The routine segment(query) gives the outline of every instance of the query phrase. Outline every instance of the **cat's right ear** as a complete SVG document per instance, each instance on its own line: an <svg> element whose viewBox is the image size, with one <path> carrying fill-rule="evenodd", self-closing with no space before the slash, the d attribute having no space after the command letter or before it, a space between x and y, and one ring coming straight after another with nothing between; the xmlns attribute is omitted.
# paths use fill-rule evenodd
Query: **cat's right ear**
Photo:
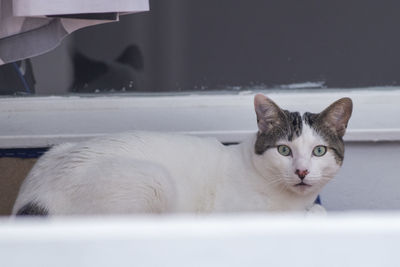
<svg viewBox="0 0 400 267"><path fill-rule="evenodd" d="M257 117L257 121L258 127L260 132L267 132L280 125L282 121L282 117L284 114L277 104L276 104L270 99L262 94L257 94L254 98L254 104L255 110Z"/></svg>
<svg viewBox="0 0 400 267"><path fill-rule="evenodd" d="M330 129L340 137L344 136L347 126L349 120L351 116L353 107L352 100L349 98L341 98L332 104L319 114L320 119L324 125Z"/></svg>

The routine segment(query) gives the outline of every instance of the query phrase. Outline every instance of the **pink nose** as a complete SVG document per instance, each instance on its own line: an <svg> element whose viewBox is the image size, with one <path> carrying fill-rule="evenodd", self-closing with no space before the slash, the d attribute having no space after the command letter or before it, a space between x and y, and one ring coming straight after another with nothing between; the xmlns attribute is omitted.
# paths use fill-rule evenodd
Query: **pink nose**
<svg viewBox="0 0 400 267"><path fill-rule="evenodd" d="M299 178L303 180L305 177L309 172L308 170L300 170L298 169L294 172L297 174Z"/></svg>

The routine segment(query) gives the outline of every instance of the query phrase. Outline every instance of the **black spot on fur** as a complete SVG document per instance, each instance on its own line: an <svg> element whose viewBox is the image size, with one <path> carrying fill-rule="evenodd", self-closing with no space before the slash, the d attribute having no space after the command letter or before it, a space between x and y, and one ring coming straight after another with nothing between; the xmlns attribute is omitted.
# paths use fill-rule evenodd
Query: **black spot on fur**
<svg viewBox="0 0 400 267"><path fill-rule="evenodd" d="M44 207L39 205L39 204L32 202L31 202L21 207L23 208L20 208L16 215L19 216L47 216L48 214L48 210Z"/></svg>

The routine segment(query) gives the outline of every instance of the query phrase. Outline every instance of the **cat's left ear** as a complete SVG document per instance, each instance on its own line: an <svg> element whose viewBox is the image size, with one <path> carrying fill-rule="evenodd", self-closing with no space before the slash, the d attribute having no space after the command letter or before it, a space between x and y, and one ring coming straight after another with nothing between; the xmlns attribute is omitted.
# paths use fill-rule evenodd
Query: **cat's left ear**
<svg viewBox="0 0 400 267"><path fill-rule="evenodd" d="M346 131L347 125L352 113L352 108L353 106L351 98L341 98L332 104L319 114L319 118L320 118L322 123L323 123L336 133L339 137L343 137Z"/></svg>

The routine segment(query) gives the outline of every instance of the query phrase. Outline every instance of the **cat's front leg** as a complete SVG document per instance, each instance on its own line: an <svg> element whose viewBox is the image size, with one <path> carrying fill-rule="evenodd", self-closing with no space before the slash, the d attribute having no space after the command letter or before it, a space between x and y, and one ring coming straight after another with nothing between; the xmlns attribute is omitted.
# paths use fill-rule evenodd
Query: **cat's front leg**
<svg viewBox="0 0 400 267"><path fill-rule="evenodd" d="M306 214L309 215L326 215L327 213L324 207L319 204L315 204L313 205L306 210Z"/></svg>

